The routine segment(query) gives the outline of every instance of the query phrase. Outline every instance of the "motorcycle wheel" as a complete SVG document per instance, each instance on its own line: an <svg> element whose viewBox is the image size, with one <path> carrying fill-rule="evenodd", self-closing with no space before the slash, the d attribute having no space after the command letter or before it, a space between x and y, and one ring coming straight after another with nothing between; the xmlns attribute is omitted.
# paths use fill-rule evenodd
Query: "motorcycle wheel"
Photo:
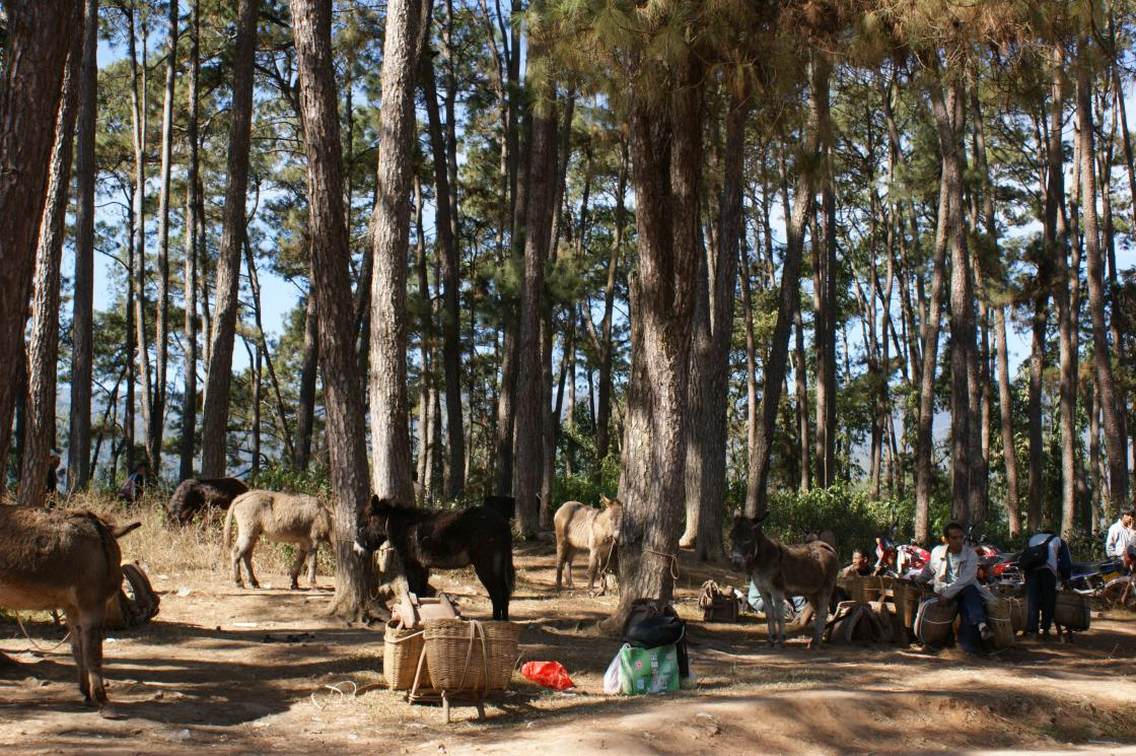
<svg viewBox="0 0 1136 756"><path fill-rule="evenodd" d="M1109 608L1122 608L1132 611L1136 611L1136 586L1132 582L1133 578L1126 576L1112 579L1101 589L1100 596Z"/></svg>

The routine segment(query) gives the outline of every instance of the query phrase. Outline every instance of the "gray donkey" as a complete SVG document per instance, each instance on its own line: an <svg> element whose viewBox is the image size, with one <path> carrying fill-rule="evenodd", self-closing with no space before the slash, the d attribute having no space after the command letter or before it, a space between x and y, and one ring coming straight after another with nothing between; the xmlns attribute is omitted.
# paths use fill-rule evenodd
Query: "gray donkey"
<svg viewBox="0 0 1136 756"><path fill-rule="evenodd" d="M764 516L754 519L736 516L731 533L732 560L737 567L746 569L762 597L768 624L769 643L784 646L784 599L786 595L803 595L814 609L814 635L809 648L819 647L827 619L829 604L835 588L838 569L838 555L831 545L821 540L815 540L805 544L786 546L765 536L762 527Z"/></svg>

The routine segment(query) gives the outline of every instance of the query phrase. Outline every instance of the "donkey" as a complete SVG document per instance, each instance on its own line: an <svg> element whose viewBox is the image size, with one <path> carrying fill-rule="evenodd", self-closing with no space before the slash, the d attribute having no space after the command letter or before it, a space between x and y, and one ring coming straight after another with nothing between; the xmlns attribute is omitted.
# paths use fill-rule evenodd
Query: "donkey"
<svg viewBox="0 0 1136 756"><path fill-rule="evenodd" d="M588 590L593 591L595 579L601 568L608 569L613 559L617 559L617 547L623 514L623 507L619 499L611 499L601 495L602 511L577 501L566 501L557 509L554 519L557 554L556 590L561 590L564 567L567 567L567 586L573 587L572 568L573 557L577 551L588 551ZM604 595L606 588L606 580L601 573L599 595Z"/></svg>
<svg viewBox="0 0 1136 756"><path fill-rule="evenodd" d="M70 633L72 654L77 668L79 688L87 702L95 704L104 718L117 717L108 702L102 675L102 648L108 601L120 591L123 579L120 548L117 539L141 525L138 521L119 527L88 511L48 511L37 508L0 505L0 606L12 609L43 610L63 608Z"/></svg>
<svg viewBox="0 0 1136 756"><path fill-rule="evenodd" d="M198 479L190 478L183 481L178 485L167 505L167 513L170 520L183 525L188 524L197 513L209 509L226 510L234 499L250 490L246 484L238 479L228 477L212 479Z"/></svg>
<svg viewBox="0 0 1136 756"><path fill-rule="evenodd" d="M736 517L731 532L732 560L736 566L747 571L761 594L767 619L770 645L784 645L784 599L786 594L804 596L812 606L814 613L814 635L809 648L819 647L826 623L830 599L835 589L838 569L838 555L831 545L819 539L800 545L784 546L778 541L767 538L763 532L764 515L756 519Z"/></svg>
<svg viewBox="0 0 1136 756"><path fill-rule="evenodd" d="M454 511L433 511L397 505L388 499L372 496L369 502L359 510L354 548L360 555L370 555L388 540L403 563L409 590L421 597L435 594L428 584L429 568L456 569L472 565L478 577L486 588L492 603L494 620L508 620L508 605L515 583L515 573L512 556L512 536L510 522L494 508L480 506Z"/></svg>

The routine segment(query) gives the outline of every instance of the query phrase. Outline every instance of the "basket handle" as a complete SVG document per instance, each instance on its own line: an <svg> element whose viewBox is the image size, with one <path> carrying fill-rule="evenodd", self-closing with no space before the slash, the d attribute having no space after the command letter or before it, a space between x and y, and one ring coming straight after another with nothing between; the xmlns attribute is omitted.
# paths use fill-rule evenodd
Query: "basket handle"
<svg viewBox="0 0 1136 756"><path fill-rule="evenodd" d="M418 695L421 673L422 669L426 659L426 649L424 644L420 654L413 683L408 696L408 701L413 696ZM402 638L399 642L408 638ZM412 635L408 637L416 637ZM418 631L420 633L425 631Z"/></svg>
<svg viewBox="0 0 1136 756"><path fill-rule="evenodd" d="M384 638L384 642L388 642L394 644L399 644L424 634L424 630L420 629L410 634L396 639L390 638Z"/></svg>
<svg viewBox="0 0 1136 756"><path fill-rule="evenodd" d="M476 620L469 620L470 631L469 642L467 648L467 652L460 681L460 687L464 689L466 677L474 646L475 639L480 640L482 649L483 677L483 685L487 690L488 680L488 667L487 652L484 629L480 621Z"/></svg>

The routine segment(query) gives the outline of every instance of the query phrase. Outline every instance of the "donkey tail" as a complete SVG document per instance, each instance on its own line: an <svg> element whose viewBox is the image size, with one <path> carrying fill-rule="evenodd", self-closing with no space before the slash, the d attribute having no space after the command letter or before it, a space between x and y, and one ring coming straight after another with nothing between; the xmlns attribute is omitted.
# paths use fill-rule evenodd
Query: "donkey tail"
<svg viewBox="0 0 1136 756"><path fill-rule="evenodd" d="M234 516L234 505L237 500L230 504L227 510L224 523L222 542L222 559L226 553L230 548L230 540L231 526Z"/></svg>

